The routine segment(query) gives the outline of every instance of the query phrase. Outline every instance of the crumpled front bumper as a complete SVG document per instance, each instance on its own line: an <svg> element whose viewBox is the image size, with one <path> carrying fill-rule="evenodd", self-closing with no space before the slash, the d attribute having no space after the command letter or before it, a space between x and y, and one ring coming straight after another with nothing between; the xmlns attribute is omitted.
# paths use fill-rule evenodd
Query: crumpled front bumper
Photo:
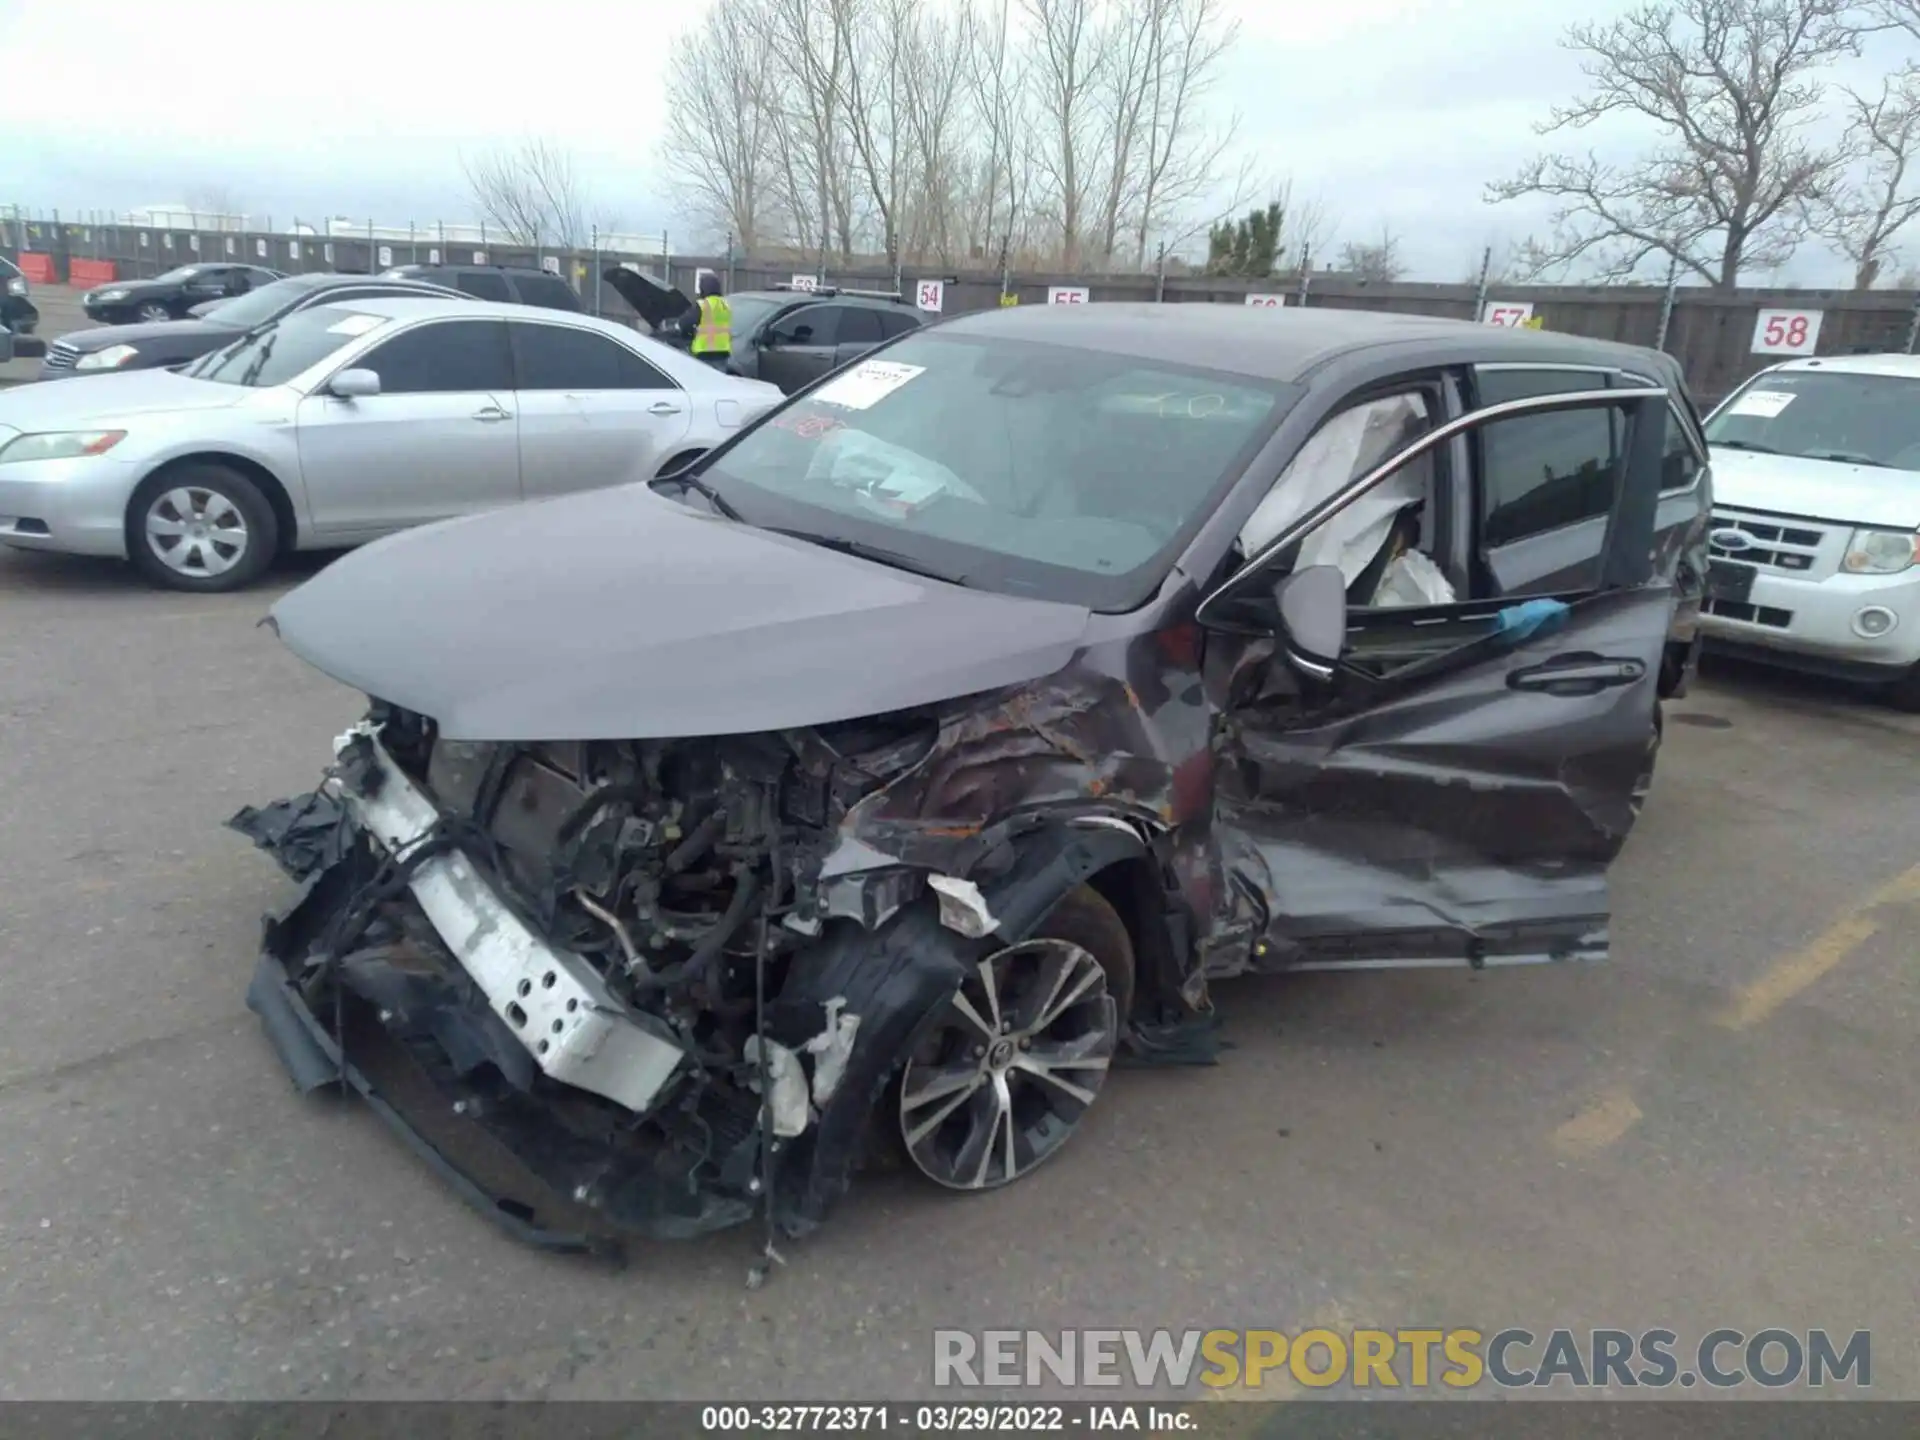
<svg viewBox="0 0 1920 1440"><path fill-rule="evenodd" d="M473 1207L525 1241L549 1248L619 1253L628 1239L683 1239L740 1224L767 1209L781 1232L796 1236L816 1226L845 1189L866 1148L874 1105L922 1021L956 988L970 953L926 908L874 932L838 926L795 959L778 996L768 999L762 1034L793 1058L839 1022L850 1039L827 1090L817 1069L800 1134L782 1118L778 1085L769 1129L760 1099L722 1057L688 1055L659 1032L664 1023L619 1004L594 971L570 980L601 989L593 1004L619 1023L567 1052L553 1021L587 1008L536 1011L535 994L565 996L560 953L527 926L465 850L444 845L422 861L425 816L405 816L409 795L434 808L364 733L350 732L321 791L237 814L231 822L303 885L293 904L271 916L247 1000L299 1091L336 1088L359 1095ZM633 1068L635 1030L658 1043L637 1053L652 1068Z"/></svg>

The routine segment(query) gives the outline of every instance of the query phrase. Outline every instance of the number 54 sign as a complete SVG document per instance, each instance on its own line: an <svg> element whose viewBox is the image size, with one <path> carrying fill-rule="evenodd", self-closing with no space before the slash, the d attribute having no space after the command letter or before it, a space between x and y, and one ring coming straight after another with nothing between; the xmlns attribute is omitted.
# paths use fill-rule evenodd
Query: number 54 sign
<svg viewBox="0 0 1920 1440"><path fill-rule="evenodd" d="M1823 312L1816 310L1810 311L1770 309L1760 311L1757 317L1751 345L1752 353L1774 355L1810 355L1816 353Z"/></svg>

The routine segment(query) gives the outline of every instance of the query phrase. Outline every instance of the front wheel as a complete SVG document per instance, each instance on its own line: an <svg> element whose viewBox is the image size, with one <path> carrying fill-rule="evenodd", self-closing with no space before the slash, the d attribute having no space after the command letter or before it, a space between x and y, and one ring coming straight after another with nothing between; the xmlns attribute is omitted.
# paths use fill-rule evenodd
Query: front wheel
<svg viewBox="0 0 1920 1440"><path fill-rule="evenodd" d="M1886 697L1896 708L1912 713L1920 713L1920 664L1916 664L1902 677L1886 688Z"/></svg>
<svg viewBox="0 0 1920 1440"><path fill-rule="evenodd" d="M1075 1131L1104 1084L1133 991L1134 955L1126 927L1110 904L1091 887L1082 886L1067 894L1027 940L985 954L922 1036L902 1072L896 1092L900 1135L910 1160L925 1176L948 1189L979 1191L1007 1186L1053 1156Z"/></svg>
<svg viewBox="0 0 1920 1440"><path fill-rule="evenodd" d="M166 321L172 318L171 311L163 304L151 302L139 305L135 312L137 320L146 323Z"/></svg>
<svg viewBox="0 0 1920 1440"><path fill-rule="evenodd" d="M206 593L240 589L258 578L271 562L278 546L277 521L271 506L251 479L221 464L188 464L150 476L137 488L127 514L127 545L132 562L150 582L168 588Z"/></svg>

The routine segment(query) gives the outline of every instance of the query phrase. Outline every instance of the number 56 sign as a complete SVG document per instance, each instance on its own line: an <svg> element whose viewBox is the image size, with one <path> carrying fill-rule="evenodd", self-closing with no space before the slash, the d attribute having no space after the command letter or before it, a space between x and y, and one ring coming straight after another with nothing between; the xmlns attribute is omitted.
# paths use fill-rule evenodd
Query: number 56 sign
<svg viewBox="0 0 1920 1440"><path fill-rule="evenodd" d="M1751 353L1773 355L1810 355L1816 353L1823 312L1815 310L1766 309L1758 313L1751 343Z"/></svg>

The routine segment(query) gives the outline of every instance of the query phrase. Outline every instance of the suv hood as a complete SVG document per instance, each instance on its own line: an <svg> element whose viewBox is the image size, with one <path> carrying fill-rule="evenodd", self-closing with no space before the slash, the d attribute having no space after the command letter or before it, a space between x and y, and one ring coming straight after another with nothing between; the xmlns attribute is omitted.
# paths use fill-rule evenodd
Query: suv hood
<svg viewBox="0 0 1920 1440"><path fill-rule="evenodd" d="M196 354L233 340L240 332L235 328L199 320L170 321L99 327L67 333L58 338L62 346L81 353L94 353L118 344L138 344L143 341L176 340L202 346L199 351L188 350L184 353Z"/></svg>
<svg viewBox="0 0 1920 1440"><path fill-rule="evenodd" d="M637 271L620 266L609 266L603 272L603 278L640 316L653 329L659 329L664 323L677 319L693 308L693 302L676 288Z"/></svg>
<svg viewBox="0 0 1920 1440"><path fill-rule="evenodd" d="M269 620L288 647L319 670L370 695L434 719L445 738L503 741L642 739L738 734L822 724L898 710L1041 678L1066 665L1083 641L1090 613L1079 607L963 589L696 511L636 484L504 509L407 531L349 553L274 605Z"/></svg>
<svg viewBox="0 0 1920 1440"><path fill-rule="evenodd" d="M1920 529L1920 472L1715 447L1711 447L1713 497L1717 503L1737 508L1815 519L1897 529Z"/></svg>
<svg viewBox="0 0 1920 1440"><path fill-rule="evenodd" d="M0 423L24 431L49 431L97 425L106 428L135 415L229 408L262 390L190 379L164 369L101 373L81 385L39 383L0 390Z"/></svg>

